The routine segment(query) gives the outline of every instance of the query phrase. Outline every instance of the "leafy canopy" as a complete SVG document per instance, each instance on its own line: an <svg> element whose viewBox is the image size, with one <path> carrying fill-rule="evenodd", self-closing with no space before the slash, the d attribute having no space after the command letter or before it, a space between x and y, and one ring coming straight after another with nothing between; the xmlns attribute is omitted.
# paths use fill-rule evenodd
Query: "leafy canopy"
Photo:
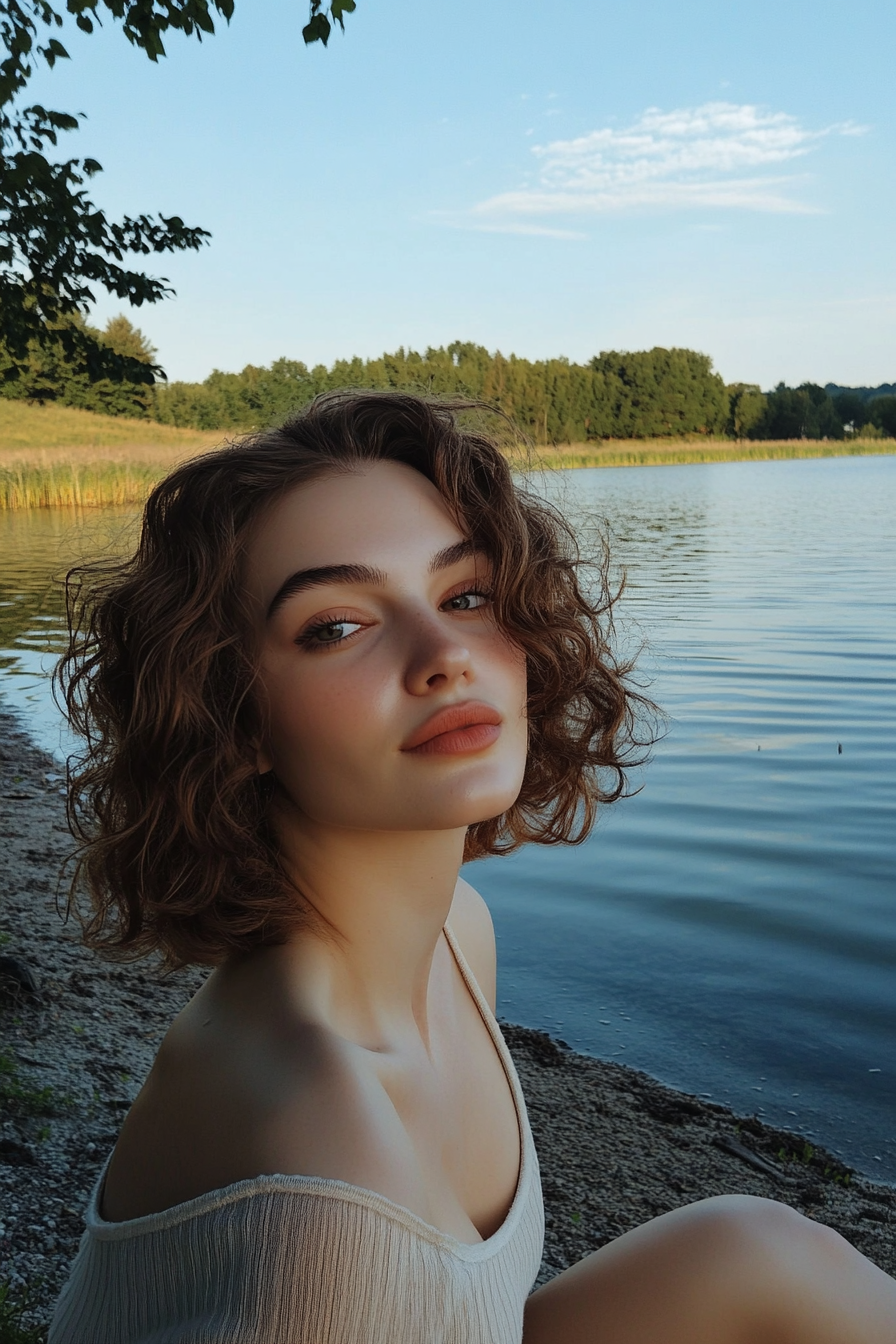
<svg viewBox="0 0 896 1344"><path fill-rule="evenodd" d="M200 384L174 383L154 390L150 416L176 426L206 429L254 429L277 422L322 391L347 387L399 389L440 396L474 398L498 406L538 444L555 444L612 438L675 437L724 433L730 413L728 392L706 355L686 350L657 348L646 352L604 352L584 365L562 358L534 361L490 351L473 343L459 341L421 353L403 348L379 358L338 360L329 369L322 365L310 369L296 360L280 359L267 368L249 365L240 374L215 371Z"/></svg>
<svg viewBox="0 0 896 1344"><path fill-rule="evenodd" d="M5 56L0 62L0 343L4 353L0 379L19 380L34 357L34 346L59 348L66 363L92 380L107 379L151 384L163 370L103 342L83 320L100 287L138 308L174 294L165 277L151 276L129 264L129 257L200 249L210 237L206 230L185 224L179 216L141 214L111 221L89 198L87 184L103 168L90 156L59 161L52 156L62 133L78 129L79 117L34 103L27 105L22 95L39 62L51 67L69 55L58 36L68 14L84 33L92 33L105 16L120 24L127 39L155 62L165 55L164 37L170 30L198 40L214 34L216 16L230 22L235 0L64 0L0 0L0 40ZM327 42L334 22L344 29L344 15L355 10L355 0L310 0L310 19L303 32L305 42Z"/></svg>

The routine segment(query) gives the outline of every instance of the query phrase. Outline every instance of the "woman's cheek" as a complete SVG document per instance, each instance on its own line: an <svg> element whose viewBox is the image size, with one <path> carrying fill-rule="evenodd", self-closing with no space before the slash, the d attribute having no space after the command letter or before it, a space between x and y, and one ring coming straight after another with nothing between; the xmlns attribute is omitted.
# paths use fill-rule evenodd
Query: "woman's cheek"
<svg viewBox="0 0 896 1344"><path fill-rule="evenodd" d="M293 689L284 717L288 724L287 731L291 744L305 758L328 752L340 756L363 750L364 740L376 737L375 726L381 716L375 687L366 679L364 685L357 685L358 679L340 674L337 670L322 667L303 679L301 684Z"/></svg>

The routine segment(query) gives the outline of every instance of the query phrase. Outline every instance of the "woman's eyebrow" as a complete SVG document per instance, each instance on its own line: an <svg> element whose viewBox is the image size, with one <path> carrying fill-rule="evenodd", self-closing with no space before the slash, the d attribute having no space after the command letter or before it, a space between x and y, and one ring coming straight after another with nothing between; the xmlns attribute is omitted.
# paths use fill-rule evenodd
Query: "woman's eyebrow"
<svg viewBox="0 0 896 1344"><path fill-rule="evenodd" d="M371 586L385 586L389 577L381 570L362 564L340 564L316 567L298 571L287 578L277 591L268 607L266 620L270 620L279 607L295 594L313 587L329 584L363 584ZM478 549L472 541L464 540L443 549L432 558L429 567L429 573L437 573L475 555Z"/></svg>
<svg viewBox="0 0 896 1344"><path fill-rule="evenodd" d="M461 541L443 549L434 556L429 565L429 572L433 574L454 565L479 553L482 549L469 539L465 539Z"/></svg>
<svg viewBox="0 0 896 1344"><path fill-rule="evenodd" d="M284 602L297 593L313 587L334 583L361 584L384 586L388 580L385 572L369 566L356 564L341 564L324 566L297 571L285 580L274 596L267 610L266 620L270 620L274 613Z"/></svg>

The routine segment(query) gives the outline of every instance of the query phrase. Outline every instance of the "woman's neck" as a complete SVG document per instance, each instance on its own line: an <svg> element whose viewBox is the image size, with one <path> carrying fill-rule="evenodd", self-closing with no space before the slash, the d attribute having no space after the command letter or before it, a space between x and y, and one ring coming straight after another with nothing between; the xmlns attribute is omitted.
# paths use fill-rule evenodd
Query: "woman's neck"
<svg viewBox="0 0 896 1344"><path fill-rule="evenodd" d="M284 945L263 949L248 960L260 971L265 1001L273 1001L370 1049L381 1049L415 1029L426 1046L429 1039L428 1003L432 961L453 900L463 853L465 830L426 832L354 832L306 824L279 826L282 859L313 914L313 921Z"/></svg>

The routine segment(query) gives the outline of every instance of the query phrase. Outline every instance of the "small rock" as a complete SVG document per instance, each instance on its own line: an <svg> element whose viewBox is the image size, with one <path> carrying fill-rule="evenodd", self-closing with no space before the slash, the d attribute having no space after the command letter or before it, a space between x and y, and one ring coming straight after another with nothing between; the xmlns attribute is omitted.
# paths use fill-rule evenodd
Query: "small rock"
<svg viewBox="0 0 896 1344"><path fill-rule="evenodd" d="M30 967L24 962L12 956L2 955L0 959L0 998L15 999L24 995L39 999L41 995L38 983Z"/></svg>
<svg viewBox="0 0 896 1344"><path fill-rule="evenodd" d="M32 1151L25 1145L14 1139L0 1138L0 1163L11 1165L35 1164L36 1159Z"/></svg>
<svg viewBox="0 0 896 1344"><path fill-rule="evenodd" d="M859 1211L862 1218L879 1223L888 1223L889 1219L887 1213L880 1209L873 1207L866 1206Z"/></svg>

